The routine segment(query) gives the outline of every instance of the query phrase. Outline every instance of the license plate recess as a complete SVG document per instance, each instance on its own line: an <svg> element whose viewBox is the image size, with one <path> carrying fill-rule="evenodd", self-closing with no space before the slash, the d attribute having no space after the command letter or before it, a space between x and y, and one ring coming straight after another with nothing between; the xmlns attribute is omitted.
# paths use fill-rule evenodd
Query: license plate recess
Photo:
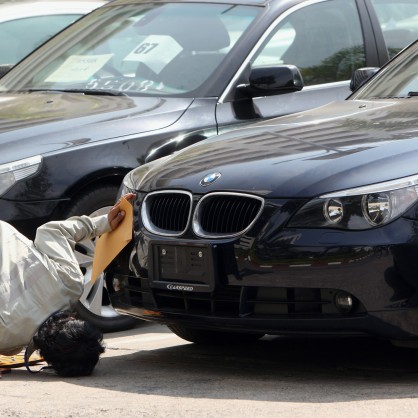
<svg viewBox="0 0 418 418"><path fill-rule="evenodd" d="M151 283L152 287L165 288L163 289L202 292L213 291L215 282L214 267L214 258L215 256L213 247L209 245L176 245L170 244L159 243L151 245L153 257L152 267L150 272Z"/></svg>

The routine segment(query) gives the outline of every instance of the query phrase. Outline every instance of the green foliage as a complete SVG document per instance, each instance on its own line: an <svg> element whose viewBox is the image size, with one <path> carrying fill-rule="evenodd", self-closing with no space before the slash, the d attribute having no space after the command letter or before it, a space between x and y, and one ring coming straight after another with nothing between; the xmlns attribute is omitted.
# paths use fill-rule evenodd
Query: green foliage
<svg viewBox="0 0 418 418"><path fill-rule="evenodd" d="M351 79L352 74L355 69L366 66L365 57L365 53L363 45L362 45L352 47L343 49L331 56L323 60L319 65L315 66L300 68L305 85L312 85L347 80Z"/></svg>

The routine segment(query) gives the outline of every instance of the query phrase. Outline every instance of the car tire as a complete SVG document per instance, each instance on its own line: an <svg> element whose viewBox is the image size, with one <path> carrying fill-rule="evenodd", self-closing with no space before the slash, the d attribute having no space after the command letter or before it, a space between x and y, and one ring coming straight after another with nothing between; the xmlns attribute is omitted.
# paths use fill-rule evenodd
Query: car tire
<svg viewBox="0 0 418 418"><path fill-rule="evenodd" d="M96 280L92 287L90 284L95 244L94 240L86 240L76 244L76 256L85 278L84 285L84 291L79 300L74 307L79 317L89 322L98 328L103 332L116 332L132 328L137 324L139 320L133 317L126 315L122 315L113 309L105 284L105 273L102 273ZM104 186L99 188L93 189L77 198L70 207L68 207L62 217L66 218L77 215L86 214L92 216L96 216L107 213L108 211L115 203L118 190L118 186Z"/></svg>
<svg viewBox="0 0 418 418"><path fill-rule="evenodd" d="M202 345L222 345L246 343L254 342L260 339L265 334L255 334L232 332L228 332L198 329L186 327L182 325L167 324L168 328L179 337L185 340Z"/></svg>

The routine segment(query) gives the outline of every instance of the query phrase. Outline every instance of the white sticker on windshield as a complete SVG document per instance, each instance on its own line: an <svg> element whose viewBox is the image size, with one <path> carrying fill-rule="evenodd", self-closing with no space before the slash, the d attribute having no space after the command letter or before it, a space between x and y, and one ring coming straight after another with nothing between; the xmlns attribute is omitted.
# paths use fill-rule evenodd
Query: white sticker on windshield
<svg viewBox="0 0 418 418"><path fill-rule="evenodd" d="M142 62L146 64L150 69L156 73L158 73L182 51L182 47L172 37L164 35L150 35L143 41L132 51L126 56L124 60Z"/></svg>
<svg viewBox="0 0 418 418"><path fill-rule="evenodd" d="M105 54L101 55L75 55L68 57L64 63L45 80L47 82L82 82L87 81L112 58L113 54Z"/></svg>

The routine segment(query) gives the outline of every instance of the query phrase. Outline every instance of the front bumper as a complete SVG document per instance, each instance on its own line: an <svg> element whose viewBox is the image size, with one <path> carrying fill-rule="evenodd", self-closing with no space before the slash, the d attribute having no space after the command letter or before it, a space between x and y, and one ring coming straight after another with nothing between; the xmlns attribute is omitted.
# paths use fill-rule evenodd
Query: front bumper
<svg viewBox="0 0 418 418"><path fill-rule="evenodd" d="M186 327L231 332L256 333L275 335L361 336L366 335L379 337L394 340L416 339L418 335L416 326L410 325L418 321L418 310L400 310L389 312L375 312L362 315L347 317L342 316L330 317L288 317L284 316L256 317L248 316L240 318L236 316L211 316L207 315L176 312L167 310L152 310L126 305L118 298L112 300L119 312L137 317L144 320L159 322L165 324L180 324Z"/></svg>
<svg viewBox="0 0 418 418"><path fill-rule="evenodd" d="M408 339L418 337L418 312L415 288L400 278L398 269L393 266L393 254L387 251L385 256L380 253L362 261L357 265L344 265L290 268L286 271L268 271L247 276L239 281L233 274L224 276L226 282L216 283L213 289L198 291L182 290L161 282L157 283L148 278L119 274L113 276L108 288L116 283L116 291L111 294L113 306L120 312L144 319L170 324L179 323L193 328L229 331L254 332L270 334L340 334L344 335L367 334L392 339ZM335 297L341 291L352 296L353 308L348 312L340 312L335 303Z"/></svg>
<svg viewBox="0 0 418 418"><path fill-rule="evenodd" d="M366 334L391 339L414 339L418 337L418 257L417 220L400 218L387 226L366 231L343 231L273 228L262 219L245 236L221 240L197 239L189 234L181 238L160 237L149 234L140 224L136 230L136 243L118 260L123 269L116 269L113 275L108 277L108 288L114 290L111 296L114 307L120 312L148 320L200 329L273 334L334 334L345 335ZM343 310L334 302L340 292L351 297L353 302L350 310ZM208 255L209 261L191 265L189 253L201 253L203 259ZM161 254L171 257L165 262Z"/></svg>

